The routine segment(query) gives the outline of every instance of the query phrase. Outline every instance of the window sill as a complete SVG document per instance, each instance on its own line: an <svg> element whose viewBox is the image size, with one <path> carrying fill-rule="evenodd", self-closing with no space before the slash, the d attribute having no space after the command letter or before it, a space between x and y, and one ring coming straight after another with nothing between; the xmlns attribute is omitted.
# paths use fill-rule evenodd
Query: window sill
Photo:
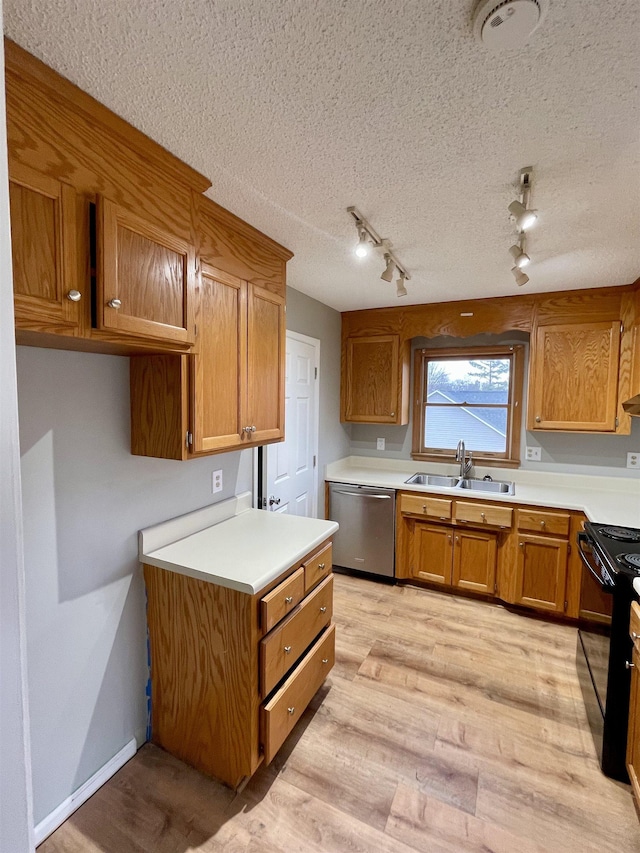
<svg viewBox="0 0 640 853"><path fill-rule="evenodd" d="M474 454L472 457L473 466L490 467L515 468L519 468L521 464L520 459L513 459L489 457ZM411 458L416 461L427 461L454 464L458 465L452 454L420 453L412 453Z"/></svg>

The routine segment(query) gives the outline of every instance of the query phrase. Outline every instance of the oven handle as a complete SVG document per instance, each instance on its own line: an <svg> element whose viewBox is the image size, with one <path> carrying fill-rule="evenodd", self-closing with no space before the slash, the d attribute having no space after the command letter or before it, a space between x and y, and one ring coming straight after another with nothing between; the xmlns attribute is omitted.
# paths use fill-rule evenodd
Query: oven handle
<svg viewBox="0 0 640 853"><path fill-rule="evenodd" d="M585 532L579 532L577 535L578 547L578 551L582 562L589 571L603 591L611 594L613 591L613 583L607 584L598 572L594 569L585 552L582 546L583 543L588 543L589 541Z"/></svg>

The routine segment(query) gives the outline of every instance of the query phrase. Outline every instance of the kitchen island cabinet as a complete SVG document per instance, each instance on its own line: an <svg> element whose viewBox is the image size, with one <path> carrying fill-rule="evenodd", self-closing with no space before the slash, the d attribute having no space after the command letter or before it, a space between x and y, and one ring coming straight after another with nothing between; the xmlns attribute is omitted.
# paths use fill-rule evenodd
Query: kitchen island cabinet
<svg viewBox="0 0 640 853"><path fill-rule="evenodd" d="M151 673L152 741L189 764L237 789L265 761L269 764L334 664L335 630L332 621L331 535L338 528L335 523L249 509L251 496L245 495L141 532L140 554L147 590Z"/></svg>

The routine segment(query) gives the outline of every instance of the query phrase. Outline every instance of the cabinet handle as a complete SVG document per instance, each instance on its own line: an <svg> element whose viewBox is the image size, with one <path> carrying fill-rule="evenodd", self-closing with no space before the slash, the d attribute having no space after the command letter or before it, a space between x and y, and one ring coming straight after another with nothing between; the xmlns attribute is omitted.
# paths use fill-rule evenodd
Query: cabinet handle
<svg viewBox="0 0 640 853"><path fill-rule="evenodd" d="M396 416L395 415L395 412L391 412L390 415L392 417Z"/></svg>
<svg viewBox="0 0 640 853"><path fill-rule="evenodd" d="M285 653L288 654L291 652L292 648L289 644L288 646L285 646L284 649Z"/></svg>
<svg viewBox="0 0 640 853"><path fill-rule="evenodd" d="M459 536L456 535L455 537L455 541L458 542L459 542Z"/></svg>
<svg viewBox="0 0 640 853"><path fill-rule="evenodd" d="M82 294L78 290L72 289L67 294L67 298L73 302L77 302L81 300Z"/></svg>
<svg viewBox="0 0 640 853"><path fill-rule="evenodd" d="M524 548L524 542L520 542L519 545L520 548Z"/></svg>
<svg viewBox="0 0 640 853"><path fill-rule="evenodd" d="M486 520L486 517L484 512L481 512L480 514L482 519L485 520Z"/></svg>
<svg viewBox="0 0 640 853"><path fill-rule="evenodd" d="M319 564L318 565L318 570L323 570L325 567L325 563L323 562Z"/></svg>
<svg viewBox="0 0 640 853"><path fill-rule="evenodd" d="M288 707L288 709L287 709L289 714L292 715L295 713L295 707L291 706L293 707Z"/></svg>
<svg viewBox="0 0 640 853"><path fill-rule="evenodd" d="M426 505L423 505L422 508L423 512L425 512L426 514L427 509Z"/></svg>
<svg viewBox="0 0 640 853"><path fill-rule="evenodd" d="M635 664L632 663L628 661L625 661L625 668L628 670L635 668Z"/></svg>
<svg viewBox="0 0 640 853"><path fill-rule="evenodd" d="M325 613L327 609L327 607L325 606L320 607L320 613Z"/></svg>
<svg viewBox="0 0 640 853"><path fill-rule="evenodd" d="M328 662L329 662L327 658L323 658L322 660L322 664L328 664Z"/></svg>
<svg viewBox="0 0 640 853"><path fill-rule="evenodd" d="M636 641L640 636L639 634L635 632L631 632L631 637L633 641Z"/></svg>
<svg viewBox="0 0 640 853"><path fill-rule="evenodd" d="M540 524L543 529L546 525L546 523L543 519L540 523Z"/></svg>
<svg viewBox="0 0 640 853"><path fill-rule="evenodd" d="M112 299L107 302L108 306L114 309L118 309L120 308L122 304L121 300L117 298Z"/></svg>
<svg viewBox="0 0 640 853"><path fill-rule="evenodd" d="M450 533L448 536L448 539L451 543L452 539L452 535Z"/></svg>
<svg viewBox="0 0 640 853"><path fill-rule="evenodd" d="M535 421L536 423L540 423L541 422L541 418L539 415L535 417Z"/></svg>
<svg viewBox="0 0 640 853"><path fill-rule="evenodd" d="M293 601L293 597L291 596L287 596L285 599L285 603L287 604L291 604Z"/></svg>

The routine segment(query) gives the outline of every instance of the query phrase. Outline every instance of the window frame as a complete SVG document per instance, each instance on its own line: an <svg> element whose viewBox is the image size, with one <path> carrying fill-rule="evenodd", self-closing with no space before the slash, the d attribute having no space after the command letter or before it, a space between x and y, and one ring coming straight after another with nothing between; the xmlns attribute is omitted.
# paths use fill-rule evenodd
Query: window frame
<svg viewBox="0 0 640 853"><path fill-rule="evenodd" d="M413 377L413 431L411 456L413 460L446 462L453 461L455 452L449 449L427 448L422 446L424 431L426 400L423 395L426 390L426 373L429 362L439 360L464 359L468 360L503 359L508 358L511 362L507 409L507 430L506 451L502 453L473 451L473 462L489 466L519 467L521 462L520 453L520 441L523 410L524 360L525 346L515 345L444 348L416 348L414 352Z"/></svg>

